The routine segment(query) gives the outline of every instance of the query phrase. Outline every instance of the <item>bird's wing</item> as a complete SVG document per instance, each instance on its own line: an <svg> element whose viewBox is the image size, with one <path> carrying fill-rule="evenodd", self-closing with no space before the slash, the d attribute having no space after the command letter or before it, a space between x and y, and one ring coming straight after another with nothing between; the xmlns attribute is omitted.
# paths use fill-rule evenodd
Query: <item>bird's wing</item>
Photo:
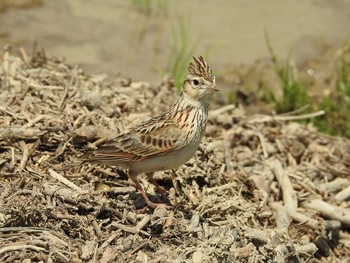
<svg viewBox="0 0 350 263"><path fill-rule="evenodd" d="M147 121L133 129L129 132L112 139L104 143L96 150L87 153L80 157L79 159L83 161L98 162L105 162L126 163L150 158L167 153L183 146L185 135L185 131L178 126L173 120L168 119L161 115L162 116L155 117Z"/></svg>

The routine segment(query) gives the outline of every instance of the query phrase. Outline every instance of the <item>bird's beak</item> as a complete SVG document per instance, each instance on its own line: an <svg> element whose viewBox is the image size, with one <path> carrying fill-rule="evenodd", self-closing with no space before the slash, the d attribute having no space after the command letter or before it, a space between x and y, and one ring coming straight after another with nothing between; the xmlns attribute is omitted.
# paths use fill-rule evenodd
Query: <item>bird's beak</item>
<svg viewBox="0 0 350 263"><path fill-rule="evenodd" d="M214 84L208 87L208 88L216 92L219 91L219 87L218 89L217 86Z"/></svg>

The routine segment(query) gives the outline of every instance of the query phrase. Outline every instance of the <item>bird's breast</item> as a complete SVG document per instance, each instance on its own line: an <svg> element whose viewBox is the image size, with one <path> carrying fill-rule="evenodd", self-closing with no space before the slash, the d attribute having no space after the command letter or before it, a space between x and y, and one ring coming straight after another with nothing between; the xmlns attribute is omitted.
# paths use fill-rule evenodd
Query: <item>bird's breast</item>
<svg viewBox="0 0 350 263"><path fill-rule="evenodd" d="M175 121L180 129L184 132L182 133L185 134L186 140L193 140L193 137L202 137L204 133L206 126L208 113L206 108L204 107L197 107L186 106L184 109L176 113L174 117Z"/></svg>
<svg viewBox="0 0 350 263"><path fill-rule="evenodd" d="M163 155L156 156L140 161L130 164L131 169L137 172L151 172L171 169L175 169L182 165L191 159L195 154L199 146L199 144L204 134L207 120L207 112L203 109L198 109L194 110L190 109L185 110L187 111L178 112L174 117L175 118L179 128L183 131L183 138L178 138L178 145L176 149Z"/></svg>

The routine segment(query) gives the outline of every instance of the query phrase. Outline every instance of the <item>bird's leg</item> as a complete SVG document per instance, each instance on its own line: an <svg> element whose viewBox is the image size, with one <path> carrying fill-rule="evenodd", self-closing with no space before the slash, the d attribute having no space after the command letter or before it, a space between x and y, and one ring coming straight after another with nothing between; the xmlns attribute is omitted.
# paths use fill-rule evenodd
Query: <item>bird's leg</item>
<svg viewBox="0 0 350 263"><path fill-rule="evenodd" d="M166 191L160 186L158 184L154 178L153 177L154 173L152 172L150 173L146 173L147 176L150 183L154 185L156 187L156 191L163 196L166 196Z"/></svg>
<svg viewBox="0 0 350 263"><path fill-rule="evenodd" d="M131 173L129 171L129 177L134 183L136 188L140 193L145 201L149 207L154 208L154 209L158 207L163 207L163 206L167 208L168 206L164 205L166 204L158 203L154 203L151 201L149 199L146 193L143 188L140 184L137 179L137 174Z"/></svg>

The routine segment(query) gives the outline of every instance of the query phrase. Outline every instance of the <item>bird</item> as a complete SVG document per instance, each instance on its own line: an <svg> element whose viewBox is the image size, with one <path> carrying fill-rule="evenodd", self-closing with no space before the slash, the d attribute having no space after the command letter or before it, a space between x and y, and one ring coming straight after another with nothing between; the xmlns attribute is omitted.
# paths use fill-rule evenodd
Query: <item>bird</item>
<svg viewBox="0 0 350 263"><path fill-rule="evenodd" d="M101 144L97 149L89 151L79 157L79 161L83 162L102 164L119 167L117 168L128 170L128 175L145 201L148 207L155 208L163 204L151 202L138 180L138 176L143 173L147 176L149 182L155 186L157 192L163 196L167 193L156 181L153 177L154 172L173 169L177 168L191 159L195 154L204 135L208 119L208 109L212 95L219 90L216 85L215 80L215 76L205 60L202 56L193 57L188 67L188 73L183 82L180 95L176 101L168 110L157 116L155 116L132 128L127 132L119 135Z"/></svg>

